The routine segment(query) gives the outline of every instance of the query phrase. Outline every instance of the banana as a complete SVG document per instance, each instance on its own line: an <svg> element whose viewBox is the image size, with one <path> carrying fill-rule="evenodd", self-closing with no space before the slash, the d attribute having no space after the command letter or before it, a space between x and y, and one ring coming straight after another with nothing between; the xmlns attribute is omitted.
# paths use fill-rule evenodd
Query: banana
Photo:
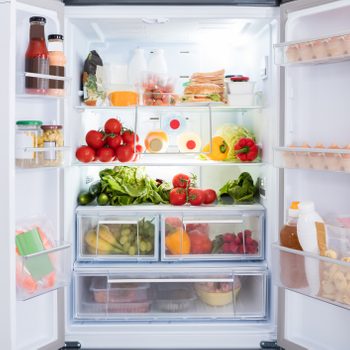
<svg viewBox="0 0 350 350"><path fill-rule="evenodd" d="M86 243L87 243L89 252L93 252L94 254L97 250L97 253L102 255L109 254L113 252L114 248L111 244L106 241L102 239L97 239L96 231L95 230L91 230L86 233L84 238Z"/></svg>

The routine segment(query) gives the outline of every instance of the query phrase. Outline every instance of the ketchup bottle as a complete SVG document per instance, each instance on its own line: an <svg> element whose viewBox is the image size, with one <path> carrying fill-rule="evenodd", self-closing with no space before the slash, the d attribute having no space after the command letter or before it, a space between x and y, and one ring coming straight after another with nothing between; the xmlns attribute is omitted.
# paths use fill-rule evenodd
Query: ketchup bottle
<svg viewBox="0 0 350 350"><path fill-rule="evenodd" d="M48 51L46 46L44 28L46 21L47 20L43 17L34 16L29 19L30 25L30 34L28 47L25 56L25 71L31 73L45 74L49 74L49 66ZM25 82L26 93L37 94L46 94L48 90L49 84L49 80L47 79L32 77L26 77Z"/></svg>

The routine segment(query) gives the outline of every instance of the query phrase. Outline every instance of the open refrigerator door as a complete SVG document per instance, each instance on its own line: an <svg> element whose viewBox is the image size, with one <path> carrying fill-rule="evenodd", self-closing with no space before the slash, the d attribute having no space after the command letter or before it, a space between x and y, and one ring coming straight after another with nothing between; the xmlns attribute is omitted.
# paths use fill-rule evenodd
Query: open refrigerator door
<svg viewBox="0 0 350 350"><path fill-rule="evenodd" d="M55 79L48 71L40 71L47 56L38 57L37 37L47 38L41 28L45 26L47 34L62 33L64 21L64 5L56 1L13 1L0 5L1 21L5 26L7 34L2 36L3 60L9 59L9 62L2 62L2 67L10 67L4 71L6 91L2 91L4 124L2 143L4 165L1 182L7 186L2 189L1 206L2 210L1 231L9 233L4 236L2 269L7 287L2 290L1 299L4 303L1 314L1 341L6 349L56 349L64 346L64 286L68 285L71 276L70 243L64 242L63 233L62 190L62 169L63 165L57 152L63 152L63 146L54 142L50 143L50 148L44 151L38 136L43 129L39 127L44 124L51 130L54 124L57 130L62 129L64 111L63 106L64 96L50 95L47 89L38 88L42 83L47 87L65 77ZM44 45L38 46L43 49Z"/></svg>
<svg viewBox="0 0 350 350"><path fill-rule="evenodd" d="M299 0L281 5L281 19L280 44L275 45L275 63L280 66L281 86L281 123L284 127L279 146L274 148L274 164L281 169L280 218L279 227L284 226L286 209L292 201L313 201L325 222L327 242L326 250L318 253L291 249L283 247L278 243L273 244L273 279L279 288L278 297L278 344L287 349L340 349L347 348L350 340L347 326L350 320L349 303L349 250L350 238L348 225L349 169L347 165L348 159L348 113L349 109L348 74L350 63L350 49L349 45L350 31L349 21L350 7L348 1L309 1Z"/></svg>

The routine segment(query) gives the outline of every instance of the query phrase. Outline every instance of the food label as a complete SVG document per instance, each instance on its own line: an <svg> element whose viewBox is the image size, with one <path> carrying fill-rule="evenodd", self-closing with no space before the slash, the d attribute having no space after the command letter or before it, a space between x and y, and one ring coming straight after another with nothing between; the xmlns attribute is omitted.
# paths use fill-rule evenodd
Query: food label
<svg viewBox="0 0 350 350"><path fill-rule="evenodd" d="M49 148L50 150L44 152L44 159L47 160L56 160L56 152L55 148L56 146L56 142L49 141L45 141L44 144L44 148Z"/></svg>
<svg viewBox="0 0 350 350"><path fill-rule="evenodd" d="M16 136L16 159L32 159L36 158L34 152L28 152L24 150L25 148L30 147L35 147L35 137L32 133L28 132L26 133L18 133Z"/></svg>

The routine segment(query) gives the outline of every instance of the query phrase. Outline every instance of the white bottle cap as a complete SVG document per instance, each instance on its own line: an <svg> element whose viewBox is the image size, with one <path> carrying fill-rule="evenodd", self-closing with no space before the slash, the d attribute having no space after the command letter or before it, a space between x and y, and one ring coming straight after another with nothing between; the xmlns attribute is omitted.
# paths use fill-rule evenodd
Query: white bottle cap
<svg viewBox="0 0 350 350"><path fill-rule="evenodd" d="M289 207L288 212L288 216L294 218L298 218L299 216L299 210L297 209L290 209Z"/></svg>
<svg viewBox="0 0 350 350"><path fill-rule="evenodd" d="M300 213L305 213L315 211L315 207L314 202L310 201L300 202L299 207Z"/></svg>

